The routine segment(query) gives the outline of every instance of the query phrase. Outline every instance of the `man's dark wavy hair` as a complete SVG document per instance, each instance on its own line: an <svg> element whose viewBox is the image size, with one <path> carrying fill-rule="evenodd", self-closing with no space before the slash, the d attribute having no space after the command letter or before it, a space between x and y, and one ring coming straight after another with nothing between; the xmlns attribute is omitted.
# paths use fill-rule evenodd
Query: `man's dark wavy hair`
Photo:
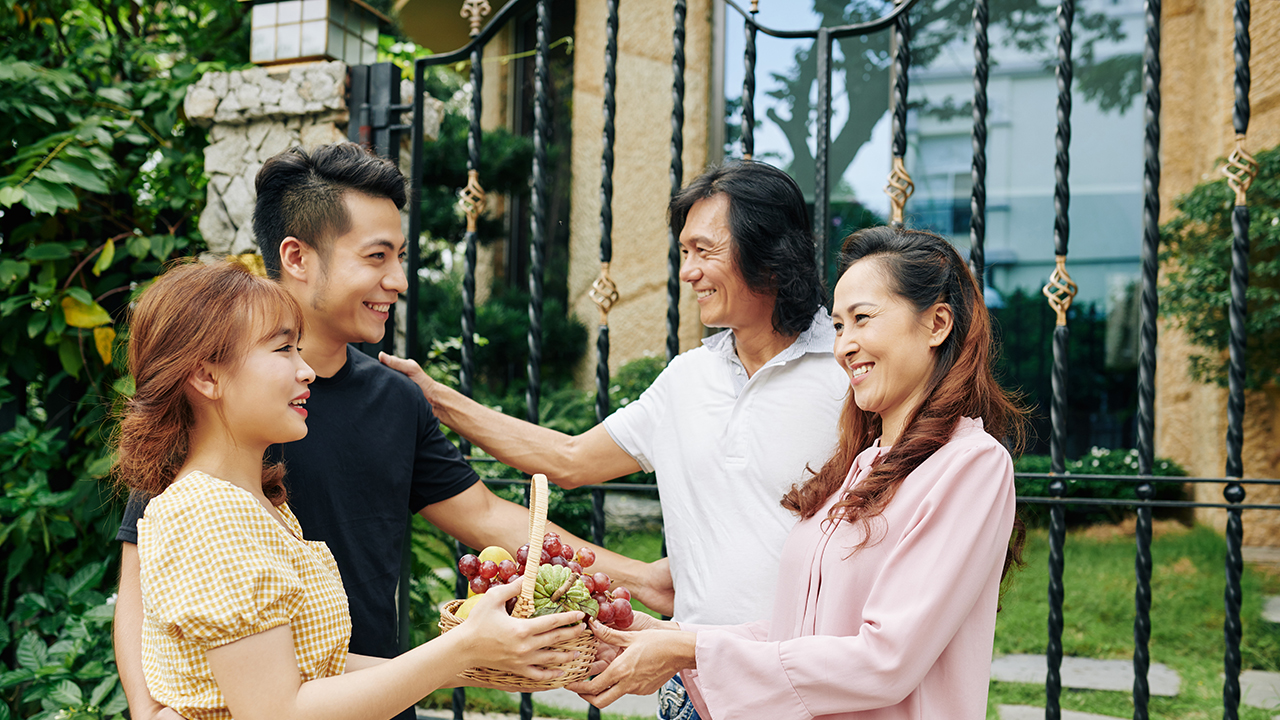
<svg viewBox="0 0 1280 720"><path fill-rule="evenodd" d="M670 226L677 238L683 229L689 212L696 202L723 193L729 198L729 226L736 265L748 287L760 294L776 294L772 324L775 331L784 335L795 335L809 328L815 312L826 302L826 292L817 269L814 239L802 191L789 175L767 164L751 161L739 161L713 168L689 183L670 200Z"/></svg>
<svg viewBox="0 0 1280 720"><path fill-rule="evenodd" d="M350 218L342 196L349 191L357 191L372 197L391 199L401 210L407 202L406 180L393 162L374 155L361 145L344 142L320 146L308 152L300 147L293 147L268 159L257 175L255 183L257 195L253 217L255 238L269 276L278 279L280 274L279 248L285 237L293 236L315 249L327 263L333 239L347 232L350 227Z"/></svg>

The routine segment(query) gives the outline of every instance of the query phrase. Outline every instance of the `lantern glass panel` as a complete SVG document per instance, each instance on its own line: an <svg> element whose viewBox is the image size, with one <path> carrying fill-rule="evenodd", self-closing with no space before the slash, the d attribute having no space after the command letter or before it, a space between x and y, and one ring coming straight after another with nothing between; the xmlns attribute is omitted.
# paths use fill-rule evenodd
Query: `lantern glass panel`
<svg viewBox="0 0 1280 720"><path fill-rule="evenodd" d="M257 63L272 62L275 58L276 27L266 27L252 30L251 39L251 62Z"/></svg>
<svg viewBox="0 0 1280 720"><path fill-rule="evenodd" d="M344 27L347 20L346 0L330 0L329 5L329 16L331 21L337 24L340 28Z"/></svg>
<svg viewBox="0 0 1280 720"><path fill-rule="evenodd" d="M343 56L343 43L345 35L341 27L331 22L328 25L328 43L326 53L330 58L341 59Z"/></svg>
<svg viewBox="0 0 1280 720"><path fill-rule="evenodd" d="M302 9L302 18L304 21L324 19L327 7L327 0L303 0Z"/></svg>
<svg viewBox="0 0 1280 720"><path fill-rule="evenodd" d="M301 20L302 3L301 0L287 0L279 3L278 17L277 22L280 24L295 23Z"/></svg>
<svg viewBox="0 0 1280 720"><path fill-rule="evenodd" d="M277 5L274 3L265 3L254 5L252 9L252 27L257 28L274 25L276 21L277 11Z"/></svg>
<svg viewBox="0 0 1280 720"><path fill-rule="evenodd" d="M363 64L372 64L377 62L377 48L372 45L364 44L363 59Z"/></svg>
<svg viewBox="0 0 1280 720"><path fill-rule="evenodd" d="M370 14L364 12L363 35L364 41L376 47L378 40L378 22L376 18Z"/></svg>
<svg viewBox="0 0 1280 720"><path fill-rule="evenodd" d="M285 60L300 57L300 24L291 24L278 26L276 53L276 59Z"/></svg>
<svg viewBox="0 0 1280 720"><path fill-rule="evenodd" d="M325 51L326 31L326 23L322 20L304 22L301 27L301 56L306 57L323 55Z"/></svg>
<svg viewBox="0 0 1280 720"><path fill-rule="evenodd" d="M356 65L361 64L360 44L360 40L356 35L347 34L343 59L348 65Z"/></svg>

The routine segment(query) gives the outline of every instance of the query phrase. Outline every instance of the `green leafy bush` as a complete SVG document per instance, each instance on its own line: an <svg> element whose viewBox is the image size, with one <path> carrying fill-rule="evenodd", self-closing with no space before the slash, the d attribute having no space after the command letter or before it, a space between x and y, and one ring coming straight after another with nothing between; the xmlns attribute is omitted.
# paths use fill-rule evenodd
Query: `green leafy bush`
<svg viewBox="0 0 1280 720"><path fill-rule="evenodd" d="M1122 501L1137 499L1136 483L1108 481L1092 481L1071 476L1092 475L1138 475L1138 449L1116 450L1094 447L1082 457L1065 463L1066 473L1062 478L1066 487L1062 497L1101 499ZM1130 511L1123 506L1066 505L1065 515L1069 524L1088 524L1100 522L1115 522ZM1015 461L1015 472L1020 473L1048 474L1051 470L1051 457L1046 455L1023 455ZM1016 482L1018 496L1050 497L1051 479L1017 477ZM1154 458L1152 474L1158 476L1184 477L1188 473L1176 462L1166 458ZM1170 500L1184 500L1183 484L1154 482L1155 499ZM1027 505L1023 509L1024 519L1034 524L1046 524L1048 518L1047 505Z"/></svg>
<svg viewBox="0 0 1280 720"><path fill-rule="evenodd" d="M1173 203L1177 215L1162 227L1163 250L1160 258L1166 270L1166 281L1161 290L1161 313L1184 331L1199 350L1189 355L1191 378L1224 386L1227 382L1226 360L1230 329L1229 320L1232 231L1231 218L1236 199L1225 178L1203 183ZM1259 172L1248 194L1251 221L1246 326L1246 386L1253 389L1280 381L1280 269L1280 147L1257 153Z"/></svg>

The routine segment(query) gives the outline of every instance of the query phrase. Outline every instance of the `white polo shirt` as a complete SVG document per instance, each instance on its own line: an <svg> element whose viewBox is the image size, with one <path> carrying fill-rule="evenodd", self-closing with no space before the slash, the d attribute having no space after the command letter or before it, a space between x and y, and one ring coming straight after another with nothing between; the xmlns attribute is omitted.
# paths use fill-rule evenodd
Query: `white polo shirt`
<svg viewBox="0 0 1280 720"><path fill-rule="evenodd" d="M647 471L656 472L675 591L675 620L700 624L733 624L766 619L771 614L781 549L797 517L780 506L780 500L793 484L807 479L827 461L837 447L837 423L849 381L833 357L834 332L828 312L820 308L809 329L749 378L736 353L732 330L704 339L703 346L677 356L640 398L610 415L603 423L615 442Z"/></svg>

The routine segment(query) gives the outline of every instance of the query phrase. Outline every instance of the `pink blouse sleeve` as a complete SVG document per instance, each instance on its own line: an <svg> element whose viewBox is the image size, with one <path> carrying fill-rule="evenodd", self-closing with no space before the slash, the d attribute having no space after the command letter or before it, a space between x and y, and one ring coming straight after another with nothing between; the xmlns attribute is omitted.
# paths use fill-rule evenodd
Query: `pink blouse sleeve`
<svg viewBox="0 0 1280 720"><path fill-rule="evenodd" d="M759 642L753 637L722 629L710 629L697 633L696 654L699 695L715 719L738 717L803 718L893 706L901 702L921 683L973 611L976 603L999 577L1011 532L1015 503L1012 462L1006 450L993 442L961 451L941 469L942 475L919 505L895 547L889 553L864 605L862 625L851 636L810 636L775 642ZM990 662L989 644L984 658L973 658L974 662Z"/></svg>

